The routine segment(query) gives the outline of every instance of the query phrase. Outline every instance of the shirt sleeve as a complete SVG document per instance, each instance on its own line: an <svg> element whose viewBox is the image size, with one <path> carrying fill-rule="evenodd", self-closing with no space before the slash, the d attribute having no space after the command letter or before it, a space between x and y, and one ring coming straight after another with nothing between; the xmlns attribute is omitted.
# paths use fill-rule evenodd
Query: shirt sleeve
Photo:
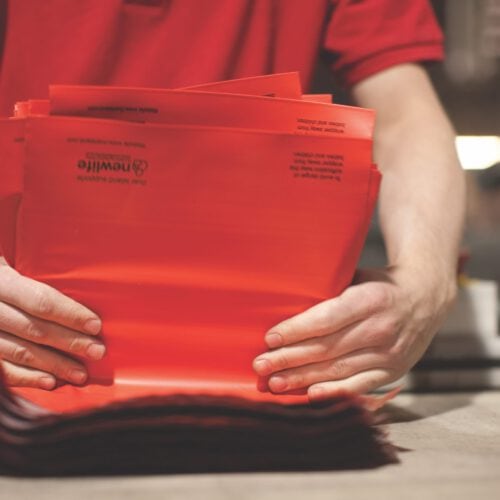
<svg viewBox="0 0 500 500"><path fill-rule="evenodd" d="M331 0L335 7L326 29L323 48L330 57L331 68L344 86L350 87L369 76L394 65L411 62L439 61L444 58L443 35L435 17L432 7L427 0Z"/></svg>

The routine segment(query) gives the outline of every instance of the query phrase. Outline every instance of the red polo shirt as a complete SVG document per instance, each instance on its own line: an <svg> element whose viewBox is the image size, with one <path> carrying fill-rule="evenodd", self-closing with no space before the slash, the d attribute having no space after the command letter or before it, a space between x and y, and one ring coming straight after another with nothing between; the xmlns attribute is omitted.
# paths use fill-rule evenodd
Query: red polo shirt
<svg viewBox="0 0 500 500"><path fill-rule="evenodd" d="M299 70L306 90L320 49L328 54L332 69L348 87L378 71L398 63L442 59L442 36L427 0L70 0L0 0L0 115L9 115L16 100L46 97L48 83L109 84L160 87L175 87L238 77Z"/></svg>

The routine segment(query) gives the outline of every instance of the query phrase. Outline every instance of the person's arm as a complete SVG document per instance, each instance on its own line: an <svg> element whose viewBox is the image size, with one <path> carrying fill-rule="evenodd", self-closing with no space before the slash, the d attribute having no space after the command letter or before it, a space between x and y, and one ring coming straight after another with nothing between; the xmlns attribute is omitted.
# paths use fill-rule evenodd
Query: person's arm
<svg viewBox="0 0 500 500"><path fill-rule="evenodd" d="M438 100L425 71L417 65L407 64L387 70L360 83L352 90L359 105L375 109L377 113L377 124L375 136L375 159L384 175L380 198L380 218L390 264L406 268L412 267L425 269L431 264L431 272L449 284L452 294L456 281L457 255L462 232L465 204L465 179L456 154L454 143L455 134Z"/></svg>
<svg viewBox="0 0 500 500"><path fill-rule="evenodd" d="M355 282L338 297L327 300L271 328L265 336L271 351L258 357L253 364L258 375L269 376L269 388L276 393L308 387L308 394L311 399L333 396L339 389L365 393L395 380L407 372L421 357L443 320L456 292L456 268L465 210L465 188L464 177L455 152L453 130L440 105L425 71L417 64L403 64L381 72L362 81L353 88L353 94L358 104L377 110L375 157L383 176L380 198L380 218L387 250L388 265L385 269L359 271Z"/></svg>

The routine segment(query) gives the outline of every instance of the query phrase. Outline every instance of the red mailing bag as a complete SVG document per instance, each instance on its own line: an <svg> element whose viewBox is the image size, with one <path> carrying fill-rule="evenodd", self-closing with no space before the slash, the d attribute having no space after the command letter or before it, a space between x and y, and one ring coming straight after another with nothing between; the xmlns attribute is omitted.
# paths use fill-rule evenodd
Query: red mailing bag
<svg viewBox="0 0 500 500"><path fill-rule="evenodd" d="M25 118L0 121L0 249L10 265L24 275L45 282L94 310L103 320L102 336L108 351L103 361L88 363L89 381L83 388L64 384L51 392L26 388L7 391L0 382L0 472L42 474L188 471L366 467L395 461L394 453L359 402L342 395L325 405L311 408L305 395L271 395L252 370L252 360L266 348L262 337L271 326L341 292L350 282L365 238L380 183L380 174L371 161L372 111L329 104L323 96L304 96L303 101L296 74L284 74L208 84L187 91L66 86L52 86L50 101L20 103L17 115Z"/></svg>
<svg viewBox="0 0 500 500"><path fill-rule="evenodd" d="M90 366L90 385L84 388L62 387L50 393L23 388L30 398L64 411L92 403L93 398L116 398L145 391L215 391L257 398L279 398L257 392L252 359L266 348L262 336L274 324L342 291L350 281L361 249L377 183L370 161L369 143L355 139L340 139L240 129L157 125L74 118L41 117L3 123L17 134L23 126L27 142L12 137L12 148L24 151L24 172L19 196L11 196L18 224L5 230L2 241L6 249L16 249L10 260L21 273L51 285L96 311L103 319L103 337L109 351L105 359ZM56 397L59 392L75 393L75 400ZM93 384L103 384L100 391L92 388Z"/></svg>
<svg viewBox="0 0 500 500"><path fill-rule="evenodd" d="M184 90L191 90L200 92L204 91L211 92L261 96L278 97L293 99L319 100L322 102L331 102L331 95L326 96L326 101L324 95L316 95L302 96L299 77L297 72L284 73L258 76L225 81L201 84L190 87L185 87ZM36 100L20 101L15 104L14 111L14 117L23 117L35 115L46 115L50 114L50 101L48 100Z"/></svg>
<svg viewBox="0 0 500 500"><path fill-rule="evenodd" d="M280 98L266 98L259 96L215 93L203 91L181 90L149 89L121 87L77 86L53 85L50 88L50 113L54 115L81 116L161 123L239 127L288 131L314 135L339 136L363 138L370 142L373 134L374 114L372 110L348 106L309 101Z"/></svg>

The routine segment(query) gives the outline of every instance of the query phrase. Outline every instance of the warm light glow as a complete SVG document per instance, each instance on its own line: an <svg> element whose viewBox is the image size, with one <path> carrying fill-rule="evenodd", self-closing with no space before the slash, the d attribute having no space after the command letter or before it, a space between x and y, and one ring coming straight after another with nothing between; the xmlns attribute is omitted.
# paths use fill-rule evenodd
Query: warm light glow
<svg viewBox="0 0 500 500"><path fill-rule="evenodd" d="M489 167L496 163L500 163L500 137L496 136L458 136L456 139L456 146L461 165L465 169L484 169Z"/></svg>

